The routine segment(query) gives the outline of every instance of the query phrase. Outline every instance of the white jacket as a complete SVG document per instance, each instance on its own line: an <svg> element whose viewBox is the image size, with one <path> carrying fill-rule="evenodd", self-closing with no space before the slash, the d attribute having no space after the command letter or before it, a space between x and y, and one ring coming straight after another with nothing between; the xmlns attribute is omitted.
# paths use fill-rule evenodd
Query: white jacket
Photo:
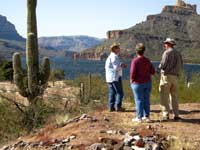
<svg viewBox="0 0 200 150"><path fill-rule="evenodd" d="M111 52L106 61L105 66L106 78L106 82L109 83L116 81L119 81L119 77L123 76L122 75L122 69L120 60L118 56L119 55L117 55L113 52Z"/></svg>

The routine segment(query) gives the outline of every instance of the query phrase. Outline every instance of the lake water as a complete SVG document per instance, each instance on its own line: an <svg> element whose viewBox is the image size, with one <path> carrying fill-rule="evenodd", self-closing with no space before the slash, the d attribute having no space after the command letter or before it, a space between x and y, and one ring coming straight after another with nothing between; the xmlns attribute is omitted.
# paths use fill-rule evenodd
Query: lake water
<svg viewBox="0 0 200 150"><path fill-rule="evenodd" d="M52 63L52 68L57 68L65 70L65 74L67 79L72 79L79 76L84 74L86 75L90 73L93 74L100 74L103 78L105 75L105 68L104 70L105 61L101 61L83 60L74 60L66 58L67 59L61 59L57 57L50 61L56 62L57 63ZM200 73L200 64L184 64L184 70L187 74L196 73ZM128 66L123 72L123 78L125 79L129 79L129 70L131 61L129 60L126 61L126 62ZM153 62L154 67L156 68L159 64L159 62Z"/></svg>
<svg viewBox="0 0 200 150"><path fill-rule="evenodd" d="M65 70L65 74L67 79L72 79L81 75L84 74L86 75L90 73L93 74L100 74L103 78L105 75L105 68L104 70L105 61L101 61L83 60L74 60L66 58L67 59L54 58L52 65L52 68L57 68ZM196 73L200 73L200 64L184 64L184 70L187 74ZM125 79L129 79L129 71L131 60L127 61L126 62L128 66L123 72L123 78ZM159 62L153 62L154 67L156 68L159 64Z"/></svg>

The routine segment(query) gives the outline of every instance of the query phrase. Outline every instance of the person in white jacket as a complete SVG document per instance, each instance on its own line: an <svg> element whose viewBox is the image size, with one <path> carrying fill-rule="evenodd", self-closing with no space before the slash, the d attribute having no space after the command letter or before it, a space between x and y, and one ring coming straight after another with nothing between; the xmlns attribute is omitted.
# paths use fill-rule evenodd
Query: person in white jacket
<svg viewBox="0 0 200 150"><path fill-rule="evenodd" d="M125 110L122 108L122 101L124 94L123 95L122 78L122 68L125 68L126 66L126 64L121 62L119 56L118 56L120 52L120 44L114 43L110 46L110 50L111 52L106 61L105 65L106 79L107 84L108 82L109 92L109 111L111 112L116 110L117 111L121 111Z"/></svg>

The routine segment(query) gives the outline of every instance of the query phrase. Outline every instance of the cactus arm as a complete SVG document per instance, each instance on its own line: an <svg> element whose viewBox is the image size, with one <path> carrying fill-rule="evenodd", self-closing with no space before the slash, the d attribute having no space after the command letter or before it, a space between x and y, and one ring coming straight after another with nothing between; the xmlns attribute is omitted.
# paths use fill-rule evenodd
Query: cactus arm
<svg viewBox="0 0 200 150"><path fill-rule="evenodd" d="M22 96L27 97L29 93L28 94L27 87L25 86L26 84L27 83L23 83L27 81L24 81L24 77L22 69L20 55L19 53L15 53L13 56L13 66L14 74L13 72L14 78L14 82L18 88L19 92Z"/></svg>
<svg viewBox="0 0 200 150"><path fill-rule="evenodd" d="M49 58L45 57L44 56L41 68L40 79L41 83L39 84L43 85L47 83L48 81L48 80L50 73L50 63Z"/></svg>

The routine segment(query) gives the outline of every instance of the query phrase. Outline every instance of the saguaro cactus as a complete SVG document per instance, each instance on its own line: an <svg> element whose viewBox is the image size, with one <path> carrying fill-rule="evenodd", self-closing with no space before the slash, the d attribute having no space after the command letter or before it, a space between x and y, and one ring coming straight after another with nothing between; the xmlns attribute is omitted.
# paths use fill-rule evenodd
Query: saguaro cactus
<svg viewBox="0 0 200 150"><path fill-rule="evenodd" d="M13 63L14 77L14 81L18 88L21 95L28 98L29 102L33 103L36 97L43 94L44 90L46 87L48 79L50 72L50 64L49 59L45 57L41 66L41 69L39 69L39 65L38 46L37 29L36 8L37 4L37 0L27 0L27 30L26 51L26 57L27 71L27 75L24 75L21 64L20 55L19 53L15 53L13 56Z"/></svg>

